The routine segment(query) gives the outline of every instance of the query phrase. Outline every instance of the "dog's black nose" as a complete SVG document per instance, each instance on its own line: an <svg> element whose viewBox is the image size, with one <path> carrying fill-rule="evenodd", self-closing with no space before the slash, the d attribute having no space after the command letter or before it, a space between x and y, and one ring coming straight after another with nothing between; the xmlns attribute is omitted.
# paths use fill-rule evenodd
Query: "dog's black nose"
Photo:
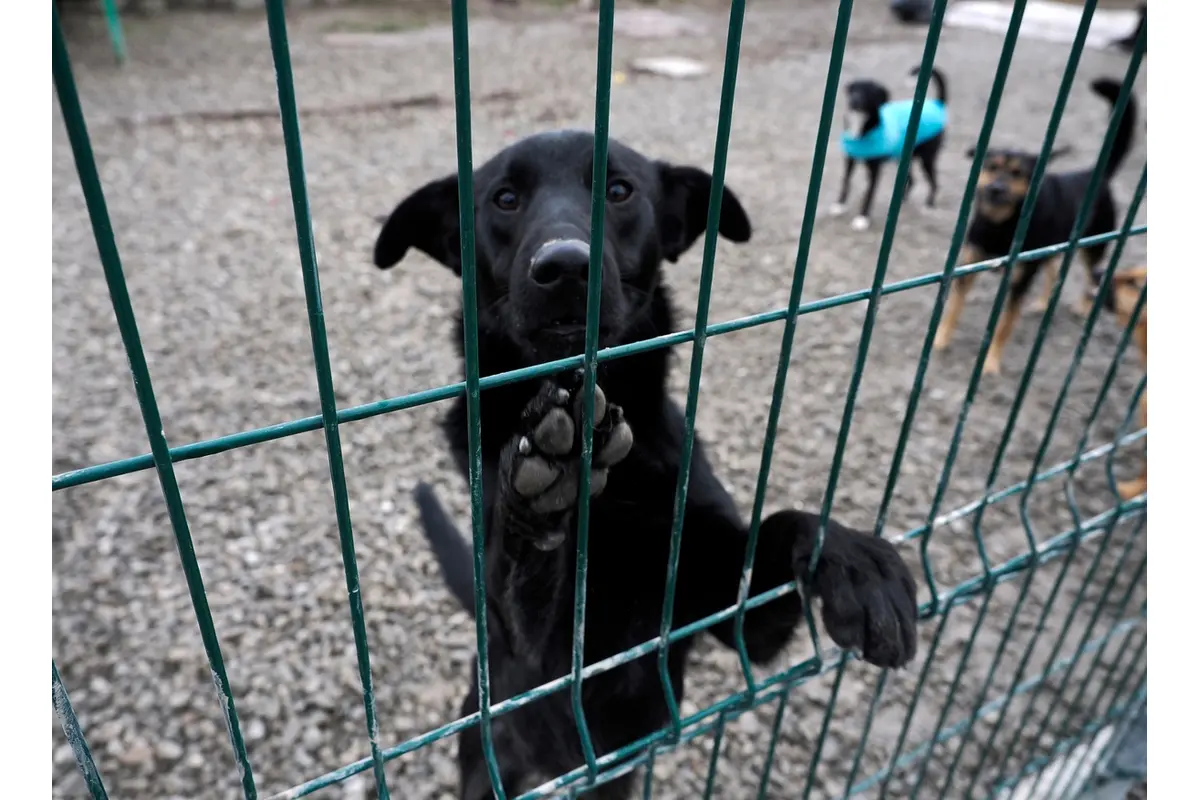
<svg viewBox="0 0 1200 800"><path fill-rule="evenodd" d="M1007 191L1004 187L993 184L986 187L984 191L984 197L989 201L995 203L1004 202L1007 198Z"/></svg>
<svg viewBox="0 0 1200 800"><path fill-rule="evenodd" d="M589 244L579 239L557 239L545 243L536 252L531 260L530 269L530 276L537 283L544 286L550 286L564 279L585 280L588 273L590 254Z"/></svg>

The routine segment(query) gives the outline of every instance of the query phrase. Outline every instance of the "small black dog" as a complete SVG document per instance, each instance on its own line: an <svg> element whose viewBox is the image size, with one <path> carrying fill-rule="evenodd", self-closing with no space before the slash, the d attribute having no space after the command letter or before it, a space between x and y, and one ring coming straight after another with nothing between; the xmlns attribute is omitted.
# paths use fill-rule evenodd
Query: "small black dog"
<svg viewBox="0 0 1200 800"><path fill-rule="evenodd" d="M850 82L845 89L849 104L841 144L845 159L845 168L838 199L830 211L834 217L845 213L852 174L857 163L864 163L868 172L868 183L858 214L852 221L852 228L859 231L868 229L870 222L870 213L881 168L886 163L900 158L913 103L912 99L889 101L890 94L884 86L873 80L863 79ZM934 207L937 191L936 159L942 145L946 118L947 92L945 78L934 68L930 76L937 94L923 103L912 155L920 165L929 184L926 207ZM911 171L905 182L904 199L908 196L912 184ZM914 75L920 70L917 66L910 74Z"/></svg>
<svg viewBox="0 0 1200 800"><path fill-rule="evenodd" d="M968 264L1008 255L1039 156L1021 150L990 148L986 154L976 187L976 200L959 263ZM1023 248L1030 251L1068 241L1081 208L1093 170L1089 169L1046 174L1036 199ZM1133 137L1136 114L1135 98L1131 95L1118 129L1102 183L1081 236L1088 237L1112 231L1116 228L1117 211L1109 182L1128 153ZM1019 315L1021 303L1031 286L1038 271L1051 262L1062 263L1058 256L1017 265L1008 297L986 357L984 372L991 375L999 372L1002 355ZM946 348L957 325L969 288L978 273L958 277L952 284L950 296L935 338L934 347L937 351ZM1092 90L1115 105L1120 92L1120 83L1106 77L1091 82ZM1044 290L1033 310L1044 312L1058 277L1058 268L1044 270ZM1090 273L1106 254L1107 242L1080 249ZM1078 314L1086 313L1092 298L1090 286L1075 307ZM1069 147L1052 150L1050 160L1070 151ZM966 155L974 158L974 147Z"/></svg>
<svg viewBox="0 0 1200 800"><path fill-rule="evenodd" d="M570 673L575 565L576 500L581 424L595 427L584 663L593 663L658 636L685 417L667 393L668 350L660 349L600 364L594 419L580 419L580 374L489 389L481 397L487 600L492 701L500 701ZM480 367L484 376L582 352L589 262L593 136L583 131L536 134L504 149L475 172ZM712 176L699 169L649 160L616 141L610 141L603 248L600 344L605 348L675 331L673 308L661 279L661 261L675 262L704 231ZM825 626L835 642L883 668L903 666L916 654L914 578L889 542L830 522L809 595L820 599ZM676 628L727 608L737 601L748 528L697 441L693 451L674 612ZM493 720L494 743L503 781L510 788L584 764L568 692L558 692ZM670 720L653 653L584 681L583 706L597 753L606 754L659 730ZM375 244L375 265L390 268L414 246L460 274L457 182L450 175L420 188L392 211ZM750 587L752 595L807 575L819 520L809 513L786 509L763 520ZM469 612L473 607L471 550L432 492L424 484L415 492L423 524L451 592ZM782 650L802 616L801 597L792 593L749 611L744 619L747 649L754 662L766 662ZM466 800L492 797L479 732L471 730L459 739L460 796ZM752 226L736 195L724 190L718 233L735 243L749 240ZM468 469L466 398L458 397L443 428L463 475ZM670 647L669 669L673 691L681 698L690 638ZM631 775L598 788L596 797L621 798L629 794ZM726 646L735 646L732 619L709 629ZM466 716L479 708L474 674L461 712Z"/></svg>

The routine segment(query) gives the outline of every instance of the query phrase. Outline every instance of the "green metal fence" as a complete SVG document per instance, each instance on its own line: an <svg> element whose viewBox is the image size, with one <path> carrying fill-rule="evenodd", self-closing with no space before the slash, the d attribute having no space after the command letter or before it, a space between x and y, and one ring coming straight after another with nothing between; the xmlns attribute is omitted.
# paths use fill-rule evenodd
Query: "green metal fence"
<svg viewBox="0 0 1200 800"><path fill-rule="evenodd" d="M922 395L933 340L952 277L998 269L1001 277L926 522L902 537L918 543L930 599L920 608L924 626L931 629L897 738L879 769L860 777L879 701L892 674L879 673L841 796L906 794L911 797L999 796L1022 781L1034 781L1044 797L1071 796L1087 781L1090 761L1059 770L1060 756L1102 743L1146 694L1144 496L1122 503L1115 490L1113 462L1119 448L1146 435L1130 429L1144 377L1115 438L1098 446L1090 437L1134 328L1123 330L1071 459L1046 467L1048 447L1101 309L1090 310L1025 481L999 488L1000 469L1064 284L1065 268L1053 288L981 494L973 503L942 515L941 507L1014 265L1055 253L1069 262L1081 245L1115 241L1101 284L1107 287L1129 237L1147 233L1134 223L1146 189L1145 167L1120 229L1083 240L1083 212L1066 243L1023 252L1033 204L1024 209L1009 257L958 266L972 198L966 189L942 271L891 283L885 281L903 190L917 130L917 114L910 118L871 287L821 300L801 302L853 0L840 0L788 306L721 323L707 321L746 0L732 0L695 328L599 352L597 343L601 241L593 242L585 354L500 375L481 377L478 366L473 215L465 203L460 210L466 382L339 410L331 374L285 20L283 0L265 0L322 412L317 416L171 448L165 436L58 17L54 11L53 72L58 96L150 444L151 453L54 475L53 491L153 468L158 476L246 799L259 793L174 472L173 464L321 428L325 436L371 756L297 785L274 797L301 798L370 768L379 798L390 797L384 764L466 728L479 727L497 798L513 797L513 787L502 787L492 750L491 720L552 692L571 691L586 764L519 797L572 796L645 766L644 797L652 796L654 759L701 736L713 737L704 795L712 794L726 724L753 707L777 704L757 796L765 797L787 699L799 684L831 679L826 707L804 782L787 795L810 797L834 715L849 712L837 702L851 655L823 648L811 612L806 620L816 656L764 679L754 677L741 635L745 611L798 588L795 581L749 598L749 581L798 317L865 299L866 310L821 509L822 534L829 517L880 300L887 294L936 285L938 289L874 527L881 536ZM595 665L583 663L591 429L584 425L572 672L524 695L493 704L489 697L484 596L479 398L485 389L581 366L587 375L585 402L591 412L597 362L691 341L685 439L678 484L660 636ZM390 747L379 741L368 644L338 425L453 397L466 392L471 442L470 480L481 711ZM707 337L782 321L783 327L774 391L767 423L738 604L681 629L672 626L673 597L694 426ZM613 753L595 754L580 701L582 679L657 651L672 717L670 726ZM668 643L734 618L745 689L691 715L684 715L664 673ZM600 0L592 230L603 226L614 1ZM471 114L466 0L452 0L459 196L472 196ZM952 587L938 585L929 551L933 531L953 520L968 520L981 565L979 574ZM1015 557L994 564L984 543L983 520L990 505L1018 496L1027 549ZM974 185L996 119L1026 2L1016 0L980 130L967 186ZM107 790L54 664L53 704L92 797L105 798ZM989 605L1001 586L1017 594L982 683L963 680ZM1065 477L1064 500L1075 522L1069 529L1039 538L1028 513L1033 487ZM931 667L951 663L955 674L930 735L912 745L913 721ZM1072 480L1082 464L1103 459L1114 502L1106 512L1084 519ZM1042 145L1043 165L1056 136L1097 2L1087 0ZM1090 209L1145 50L1144 28L1133 54L1085 201ZM946 0L937 0L918 75L915 109L923 103L938 47ZM940 648L948 618L964 609L976 613L971 633L959 651ZM1048 593L1030 602L1032 579L1058 563ZM1036 618L1021 650L1018 620ZM979 751L971 770L963 759L969 744ZM1039 164L1029 194L1035 195L1044 175ZM1084 572L1081 581L1067 580L1074 564ZM970 712L951 721L951 713L965 703ZM1030 750L1029 737L1049 744Z"/></svg>

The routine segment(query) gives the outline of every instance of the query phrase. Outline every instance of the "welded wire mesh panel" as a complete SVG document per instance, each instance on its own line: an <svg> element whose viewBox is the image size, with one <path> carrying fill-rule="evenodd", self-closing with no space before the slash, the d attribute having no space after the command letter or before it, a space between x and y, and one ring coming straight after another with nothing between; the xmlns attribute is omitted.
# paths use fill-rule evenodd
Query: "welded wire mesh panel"
<svg viewBox="0 0 1200 800"><path fill-rule="evenodd" d="M1066 797L1083 787L1124 721L1146 695L1145 496L1123 501L1117 493L1117 464L1146 432L1136 425L1145 379L1130 399L1112 392L1146 300L1144 290L1101 375L1085 375L1081 365L1104 314L1095 303L1076 330L1067 370L1052 376L1056 398L1025 460L1012 458L1017 429L1065 284L1065 268L1054 283L997 439L971 439L972 412L1010 283L1025 264L1055 256L1070 265L1080 248L1105 242L1112 249L1097 278L1102 291L1112 283L1129 237L1147 233L1137 221L1146 190L1146 168L1115 230L1084 236L1146 48L1144 27L1136 43L1076 222L1064 242L1026 250L1034 204L1025 203L1008 256L979 263L960 264L976 182L998 117L1027 2L1016 1L978 131L967 184L939 271L889 281L888 273L922 106L933 74L947 1L934 2L895 178L869 287L809 300L805 285L854 2L838 3L787 305L715 324L708 321L717 264L717 230L732 132L746 2L730 3L707 218L693 327L648 340L600 350L601 241L592 245L584 354L499 375L480 376L474 213L468 202L460 207L464 382L340 409L333 382L283 0L266 0L266 12L314 363L320 415L173 447L167 441L75 82L57 9L54 16L54 81L151 452L53 475L55 492L153 468L161 489L244 797L259 793L192 539L173 464L310 431L324 435L364 718L366 758L294 784L276 797L304 797L371 769L377 798L389 797L387 763L454 734L480 736L496 798L575 797L635 771L641 796L703 797ZM584 418L592 417L597 366L605 360L690 343L683 440L659 636L600 663L585 663L591 426L583 427L570 673L517 697L493 703L489 687L480 401L487 389L580 367L585 375ZM751 665L743 633L745 612L799 588L796 581L750 596L750 575L780 428L797 330L808 316L853 306L863 308L844 391L829 399L831 456L821 500L818 551L833 508L883 301L897 293L936 288L930 316L912 328L922 344L879 492L874 534L893 531L919 411L929 394L931 353L954 279L985 272L998 275L990 311L958 408L948 421L944 453L920 514L895 538L921 582L921 652L907 671L882 672L833 647L808 610L806 657L766 672ZM464 395L467 401L479 711L398 743L381 742L363 597L339 425ZM674 621L674 597L706 345L710 338L771 325L780 334L773 392L766 415L738 603L682 628ZM585 764L532 790L505 785L494 753L493 723L514 710L558 691L569 695ZM613 752L596 752L581 698L585 678L655 653L671 717L667 727ZM730 619L738 645L723 663L742 679L740 690L702 700L676 698L667 673L668 645ZM591 230L603 229L615 2L600 0L598 14ZM458 196L473 197L473 155L467 1L452 0L452 16ZM1097 3L1087 0L1061 77L1028 193L1034 197L1043 183ZM53 706L92 798L105 798L104 760L95 758L54 663ZM954 471L964 448L988 448L990 465L982 481L967 485ZM1083 424L1065 427L1068 407ZM1120 402L1119 421L1104 411Z"/></svg>

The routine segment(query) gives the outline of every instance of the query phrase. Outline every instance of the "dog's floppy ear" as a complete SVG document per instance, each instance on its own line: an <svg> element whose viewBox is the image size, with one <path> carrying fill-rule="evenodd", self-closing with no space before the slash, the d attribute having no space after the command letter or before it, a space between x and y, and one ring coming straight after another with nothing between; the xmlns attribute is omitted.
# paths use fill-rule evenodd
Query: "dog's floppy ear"
<svg viewBox="0 0 1200 800"><path fill-rule="evenodd" d="M457 176L451 175L427 184L402 201L384 222L374 247L374 264L381 269L388 269L403 259L410 247L415 247L448 267L457 274L461 274L461 262L459 232Z"/></svg>
<svg viewBox="0 0 1200 800"><path fill-rule="evenodd" d="M658 210L660 238L663 256L674 264L706 229L712 178L709 173L695 167L674 165L659 162L658 167L662 190L661 205ZM751 238L751 223L739 200L728 187L723 187L718 233L730 241L742 244Z"/></svg>

